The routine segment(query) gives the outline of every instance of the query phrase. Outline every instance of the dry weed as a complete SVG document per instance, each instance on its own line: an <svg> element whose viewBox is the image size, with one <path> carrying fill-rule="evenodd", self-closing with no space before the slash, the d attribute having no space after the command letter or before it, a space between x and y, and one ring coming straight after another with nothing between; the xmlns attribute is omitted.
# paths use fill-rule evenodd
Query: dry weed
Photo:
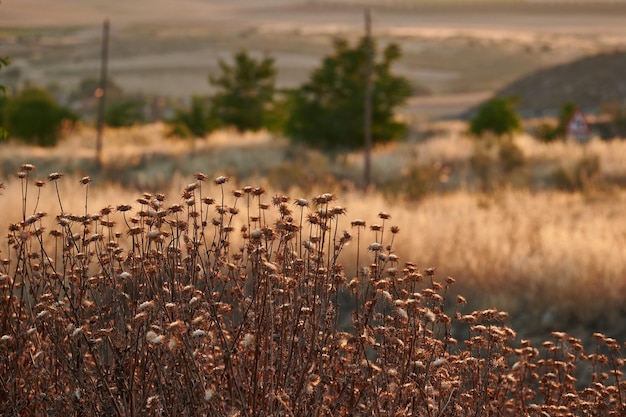
<svg viewBox="0 0 626 417"><path fill-rule="evenodd" d="M504 324L508 314L494 309L464 312L465 298L451 295L452 278L438 279L435 269L420 269L397 253L399 230L389 213L381 212L373 220L347 220L347 211L332 193L321 193L309 199L268 194L263 188L248 186L231 189L228 177L209 178L198 172L176 197L146 193L130 203L91 209L90 177L82 177L72 196L85 206L74 214L64 210L62 198L55 213L31 209L33 199L40 199L41 182L33 182L34 166L23 165L19 176L21 209L7 231L7 249L0 263L0 405L6 415L203 415L413 415L417 416L518 415L623 415L626 410L621 347L616 340L596 333L597 347L588 353L578 339L556 332L539 347L526 340L516 341L516 332ZM344 246L355 243L356 274L347 273L342 263ZM46 187L53 190L67 178L53 172ZM578 372L587 372L591 379L585 387L576 384Z"/></svg>

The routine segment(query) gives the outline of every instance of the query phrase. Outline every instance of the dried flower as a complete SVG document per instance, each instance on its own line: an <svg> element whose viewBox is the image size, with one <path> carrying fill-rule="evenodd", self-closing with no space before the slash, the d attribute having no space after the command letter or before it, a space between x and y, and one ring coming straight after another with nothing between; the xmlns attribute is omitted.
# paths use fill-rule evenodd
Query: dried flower
<svg viewBox="0 0 626 417"><path fill-rule="evenodd" d="M159 344L163 342L165 338L163 335L160 335L153 331L154 330L149 330L146 334L146 339L149 343L154 344Z"/></svg>
<svg viewBox="0 0 626 417"><path fill-rule="evenodd" d="M219 176L214 179L214 184L217 185L221 185L227 182L228 182L229 178L225 176Z"/></svg>

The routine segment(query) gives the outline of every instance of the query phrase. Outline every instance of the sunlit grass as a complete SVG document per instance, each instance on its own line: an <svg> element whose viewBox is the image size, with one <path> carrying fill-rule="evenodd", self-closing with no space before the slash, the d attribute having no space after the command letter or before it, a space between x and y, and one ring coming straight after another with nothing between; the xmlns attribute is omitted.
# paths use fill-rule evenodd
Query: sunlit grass
<svg viewBox="0 0 626 417"><path fill-rule="evenodd" d="M314 415L468 415L587 415L601 408L609 415L622 415L626 409L621 341L590 329L584 342L561 331L544 332L541 345L525 338L506 323L510 314L493 308L477 308L462 295L456 295L455 279L420 264L422 253L437 252L450 264L460 253L445 246L448 239L488 254L488 260L515 258L512 246L525 244L536 217L556 224L555 230L548 229L545 245L559 243L560 222L535 210L568 206L580 215L587 214L585 202L555 194L533 210L525 197L507 192L488 202L460 193L410 206L391 207L377 195L319 193L312 196L274 194L260 186L238 186L225 176L210 178L199 172L176 192L140 194L137 199L121 192L113 198L114 187L99 189L88 176L79 179L53 172L37 181L35 166L24 164L1 198L12 202L5 248L0 259L0 361L2 376L0 406L11 414L35 416L70 413L106 415ZM605 308L611 308L610 288L598 290ZM505 281L476 282L482 292ZM520 235L520 243L489 224L501 222L504 233ZM534 282L529 281L512 291L532 290ZM472 265L472 255L461 258L465 265ZM609 213L591 210L590 214L606 217ZM563 224L570 231L575 223L567 220ZM529 217L531 227L518 221ZM450 230L446 224L460 218ZM586 235L586 229L571 233Z"/></svg>

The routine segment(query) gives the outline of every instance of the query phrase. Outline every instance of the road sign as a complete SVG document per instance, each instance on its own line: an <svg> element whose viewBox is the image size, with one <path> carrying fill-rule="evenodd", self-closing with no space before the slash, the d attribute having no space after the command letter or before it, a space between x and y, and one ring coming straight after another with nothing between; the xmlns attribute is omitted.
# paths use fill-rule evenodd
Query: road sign
<svg viewBox="0 0 626 417"><path fill-rule="evenodd" d="M588 139L590 133L590 129L583 112L579 109L576 109L566 124L566 128L565 132L567 137L572 137L577 140L584 140Z"/></svg>

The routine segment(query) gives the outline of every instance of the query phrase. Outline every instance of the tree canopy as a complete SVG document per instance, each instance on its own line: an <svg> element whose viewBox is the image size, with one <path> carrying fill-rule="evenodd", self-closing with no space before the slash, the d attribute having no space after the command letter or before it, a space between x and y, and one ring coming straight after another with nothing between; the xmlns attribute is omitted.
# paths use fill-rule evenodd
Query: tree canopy
<svg viewBox="0 0 626 417"><path fill-rule="evenodd" d="M26 142L42 146L55 146L59 137L64 120L76 121L76 117L70 110L57 104L54 98L45 90L35 87L30 87L20 92L17 96L9 98L4 108L4 118L7 129L11 136L22 139Z"/></svg>
<svg viewBox="0 0 626 417"><path fill-rule="evenodd" d="M372 66L372 139L374 143L388 142L399 138L406 134L407 128L405 124L397 120L394 113L395 109L406 101L411 94L411 86L407 78L392 74L391 67L401 56L401 51L398 45L393 43L385 47L380 58L377 55L377 44L363 36L355 47L351 47L345 39L337 39L334 43L334 53L324 58L320 67L314 70L309 80L299 88L290 92L288 99L290 110L285 129L286 134L295 140L331 152L361 148L364 144L364 109L367 62L371 46Z"/></svg>
<svg viewBox="0 0 626 417"><path fill-rule="evenodd" d="M275 80L277 72L273 58L266 55L261 59L255 59L245 49L234 54L234 62L230 64L223 60L219 60L219 74L209 76L209 83L217 90L211 97L211 117L218 125L235 127L238 131L257 130L266 127L274 98L275 86Z"/></svg>
<svg viewBox="0 0 626 417"><path fill-rule="evenodd" d="M489 100L480 106L476 114L471 121L469 130L473 135L480 136L488 132L500 137L504 135L510 135L521 129L521 120L515 109L518 99L514 97L497 97Z"/></svg>
<svg viewBox="0 0 626 417"><path fill-rule="evenodd" d="M187 138L202 138L212 131L214 127L211 120L209 107L207 103L207 98L195 95L191 97L191 102L188 109L177 109L174 116L166 121L170 128L169 135Z"/></svg>

